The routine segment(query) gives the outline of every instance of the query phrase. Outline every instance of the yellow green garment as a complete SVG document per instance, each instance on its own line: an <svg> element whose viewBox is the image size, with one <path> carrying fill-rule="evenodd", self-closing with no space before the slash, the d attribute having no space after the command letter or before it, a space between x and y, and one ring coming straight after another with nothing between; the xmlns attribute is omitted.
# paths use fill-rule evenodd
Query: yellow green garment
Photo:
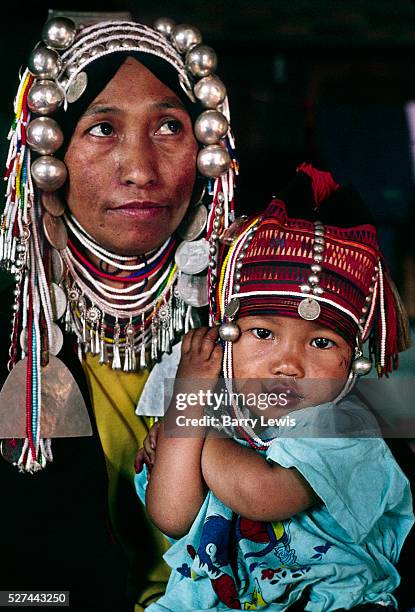
<svg viewBox="0 0 415 612"><path fill-rule="evenodd" d="M144 586L135 608L135 612L141 611L163 593L170 574L170 569L161 557L168 548L167 540L149 521L136 497L134 485L134 462L135 456L154 420L152 417L137 416L134 411L150 372L148 369L133 373L112 370L110 366L99 364L98 356L88 354L83 364L89 387L92 405L102 446L105 454L109 480L109 510L113 529L129 559L132 573L130 580L134 582L137 578Z"/></svg>

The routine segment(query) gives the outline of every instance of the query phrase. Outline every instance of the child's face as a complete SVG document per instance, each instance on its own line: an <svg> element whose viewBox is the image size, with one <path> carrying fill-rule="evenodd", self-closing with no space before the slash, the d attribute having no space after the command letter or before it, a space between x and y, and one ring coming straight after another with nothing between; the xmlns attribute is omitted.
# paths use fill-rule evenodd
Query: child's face
<svg viewBox="0 0 415 612"><path fill-rule="evenodd" d="M288 401L283 412L321 404L335 399L343 387L350 370L352 349L341 336L317 322L281 316L258 316L243 317L237 321L242 333L239 338L233 345L233 361L234 375L236 379L255 379L259 381L261 390L276 393L285 393L289 388ZM273 411L281 412L281 406Z"/></svg>

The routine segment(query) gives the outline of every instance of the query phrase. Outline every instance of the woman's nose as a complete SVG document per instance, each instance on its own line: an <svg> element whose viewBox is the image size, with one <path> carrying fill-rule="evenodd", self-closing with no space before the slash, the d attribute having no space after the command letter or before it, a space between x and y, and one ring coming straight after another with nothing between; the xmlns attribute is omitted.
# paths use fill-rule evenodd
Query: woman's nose
<svg viewBox="0 0 415 612"><path fill-rule="evenodd" d="M132 184L143 187L153 184L157 181L157 165L156 156L153 150L150 142L145 142L143 138L139 140L126 140L120 147L118 152L119 174L121 183L125 185Z"/></svg>

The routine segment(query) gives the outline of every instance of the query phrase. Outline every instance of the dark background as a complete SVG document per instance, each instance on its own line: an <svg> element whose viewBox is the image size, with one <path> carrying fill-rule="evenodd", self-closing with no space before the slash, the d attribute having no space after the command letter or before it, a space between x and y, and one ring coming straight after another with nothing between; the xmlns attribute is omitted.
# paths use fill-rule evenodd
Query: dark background
<svg viewBox="0 0 415 612"><path fill-rule="evenodd" d="M11 104L17 85L17 72L37 42L49 8L79 10L129 11L139 20L150 25L159 15L195 25L202 31L204 41L215 48L219 59L218 73L227 86L231 104L232 125L236 137L240 171L238 187L238 211L251 211L263 207L274 193L290 179L297 164L306 160L331 170L338 182L354 182L375 215L383 248L411 315L415 317L415 232L413 164L405 104L415 98L415 3L408 0L210 0L205 2L185 0L112 1L56 2L50 4L39 0L33 3L25 2L3 8L0 28L2 96L0 105L1 157L6 158L6 137L12 117Z"/></svg>

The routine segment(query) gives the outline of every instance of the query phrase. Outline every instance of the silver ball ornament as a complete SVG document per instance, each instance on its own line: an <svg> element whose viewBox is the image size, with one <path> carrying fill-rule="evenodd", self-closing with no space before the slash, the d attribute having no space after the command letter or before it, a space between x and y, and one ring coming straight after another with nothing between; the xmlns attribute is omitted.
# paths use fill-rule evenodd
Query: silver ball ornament
<svg viewBox="0 0 415 612"><path fill-rule="evenodd" d="M239 338L241 331L238 325L232 322L224 323L219 327L219 334L220 338L224 341L231 342L235 342Z"/></svg>
<svg viewBox="0 0 415 612"><path fill-rule="evenodd" d="M209 75L215 71L217 67L217 56L213 48L209 46L201 44L198 44L189 51L186 57L186 66L194 76L201 78Z"/></svg>
<svg viewBox="0 0 415 612"><path fill-rule="evenodd" d="M372 368L372 364L370 360L364 357L357 357L352 363L352 369L354 373L358 376L362 376L366 375L370 372Z"/></svg>
<svg viewBox="0 0 415 612"><path fill-rule="evenodd" d="M231 159L227 150L220 145L209 145L200 151L197 158L197 166L200 173L204 176L211 178L216 178L226 173L229 168L231 163Z"/></svg>
<svg viewBox="0 0 415 612"><path fill-rule="evenodd" d="M202 42L202 36L199 30L193 26L186 24L180 24L175 27L172 33L172 39L174 43L176 48L180 53L184 53L188 51L195 46Z"/></svg>
<svg viewBox="0 0 415 612"><path fill-rule="evenodd" d="M27 101L29 109L36 114L47 115L54 113L62 103L64 98L64 94L63 90L56 82L49 80L36 80L29 91Z"/></svg>
<svg viewBox="0 0 415 612"><path fill-rule="evenodd" d="M55 50L45 47L37 47L32 52L29 58L28 65L29 72L35 76L46 79L54 79L59 75L62 65L62 60Z"/></svg>
<svg viewBox="0 0 415 612"><path fill-rule="evenodd" d="M45 191L55 191L61 187L65 182L67 175L67 170L65 164L60 160L50 156L42 156L33 162L31 169L31 173L37 187Z"/></svg>
<svg viewBox="0 0 415 612"><path fill-rule="evenodd" d="M43 155L49 155L53 153L61 147L63 143L64 137L61 129L56 121L49 117L38 117L30 122L27 128L27 141L30 148Z"/></svg>
<svg viewBox="0 0 415 612"><path fill-rule="evenodd" d="M164 36L168 39L172 34L176 24L173 20L165 17L164 17L157 19L154 24L154 28Z"/></svg>
<svg viewBox="0 0 415 612"><path fill-rule="evenodd" d="M215 75L210 75L203 78L194 86L194 94L196 97L202 104L206 108L217 108L224 100L226 96L226 89L224 83Z"/></svg>
<svg viewBox="0 0 415 612"><path fill-rule="evenodd" d="M229 127L228 121L224 115L218 111L214 110L206 110L196 120L194 128L195 135L198 141L206 145L217 143L221 139L227 134Z"/></svg>
<svg viewBox="0 0 415 612"><path fill-rule="evenodd" d="M50 20L46 23L42 31L42 38L46 45L55 49L63 50L69 47L74 41L76 33L76 28L74 22L70 19L63 17L58 17Z"/></svg>

